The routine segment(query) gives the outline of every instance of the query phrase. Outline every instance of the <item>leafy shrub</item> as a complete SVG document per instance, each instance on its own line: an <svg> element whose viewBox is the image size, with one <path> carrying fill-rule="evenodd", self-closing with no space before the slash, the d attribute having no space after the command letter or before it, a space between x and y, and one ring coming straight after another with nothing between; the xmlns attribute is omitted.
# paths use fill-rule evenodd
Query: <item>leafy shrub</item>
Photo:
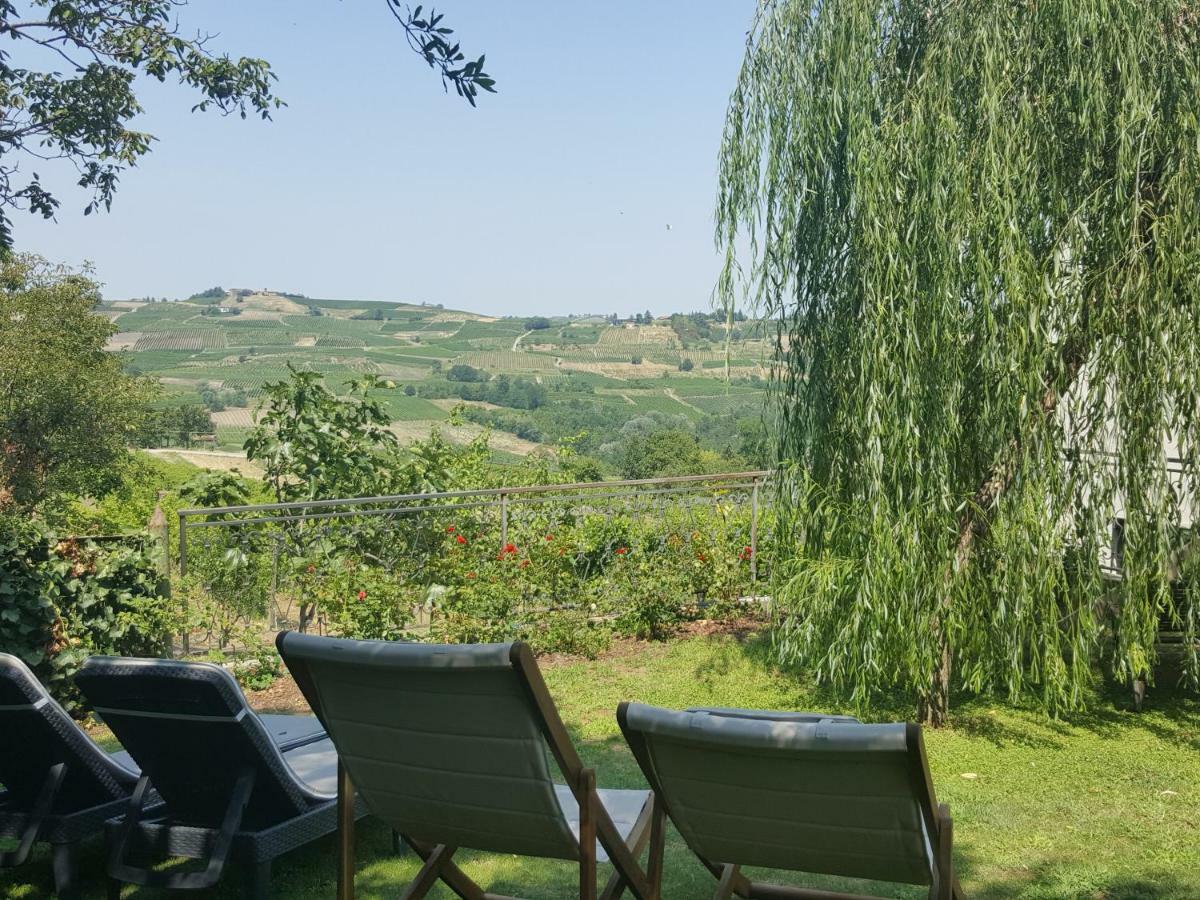
<svg viewBox="0 0 1200 900"><path fill-rule="evenodd" d="M152 554L139 538L116 544L96 542L85 538L55 541L40 525L0 517L0 648L23 659L60 702L73 711L81 708L71 677L87 657L95 654L159 656L169 652L171 635L180 625L164 591Z"/></svg>
<svg viewBox="0 0 1200 900"><path fill-rule="evenodd" d="M635 551L620 556L619 560L610 570L605 588L608 593L608 606L616 612L615 626L618 632L645 640L664 640L694 609L695 598L684 572L663 565L660 555Z"/></svg>
<svg viewBox="0 0 1200 900"><path fill-rule="evenodd" d="M339 636L360 639L396 640L403 637L412 619L413 610L425 593L417 584L407 584L398 577L382 569L365 565L356 560L344 559L335 561L324 571L311 564L300 577L301 587L321 612L327 628Z"/></svg>
<svg viewBox="0 0 1200 900"><path fill-rule="evenodd" d="M253 691L263 690L271 686L282 674L282 661L273 646L265 642L257 632L247 631L238 642L246 649L242 653L231 657L218 648L210 649L207 655L207 661L221 666L229 671L244 690Z"/></svg>
<svg viewBox="0 0 1200 900"><path fill-rule="evenodd" d="M178 583L181 593L187 598L188 632L202 632L222 649L228 646L236 633L266 613L269 599L272 559L255 533L234 527L227 529L213 529L208 543L189 546L187 575Z"/></svg>

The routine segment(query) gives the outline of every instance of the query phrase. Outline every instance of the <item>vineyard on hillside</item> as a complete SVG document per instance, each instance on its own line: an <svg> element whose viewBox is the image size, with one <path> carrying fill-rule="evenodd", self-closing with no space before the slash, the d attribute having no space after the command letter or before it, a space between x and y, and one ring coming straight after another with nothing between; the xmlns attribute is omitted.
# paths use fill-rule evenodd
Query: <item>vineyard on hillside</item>
<svg viewBox="0 0 1200 900"><path fill-rule="evenodd" d="M465 312L401 304L315 300L265 293L230 294L224 302L122 302L104 305L97 311L113 320L120 332L109 345L139 371L163 379L163 403L198 403L204 387L245 404L212 413L213 427L222 448L237 451L253 423L253 410L263 401L265 385L287 379L290 367L320 371L333 386L370 375L387 382L379 398L389 416L410 434L447 420L459 397L488 400L473 410L473 420L490 426L516 450L584 434L585 447L607 439L628 420L692 423L701 433L714 432L705 419L758 418L762 406L770 346L739 335L732 345L732 381L726 384L723 324L714 320L712 337L700 340L659 320L651 324L611 323L599 317L548 319L535 329L521 317L488 318ZM467 387L446 377L456 365L475 372L476 386ZM511 394L490 385L502 375L516 385Z"/></svg>

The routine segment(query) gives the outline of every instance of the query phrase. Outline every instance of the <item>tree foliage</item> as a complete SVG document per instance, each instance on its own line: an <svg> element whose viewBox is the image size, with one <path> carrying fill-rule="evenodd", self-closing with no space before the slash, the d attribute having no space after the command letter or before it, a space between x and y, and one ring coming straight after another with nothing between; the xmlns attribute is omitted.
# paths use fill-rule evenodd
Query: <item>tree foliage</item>
<svg viewBox="0 0 1200 900"><path fill-rule="evenodd" d="M778 642L782 652L863 701L882 689L911 690L932 722L944 717L951 687L1037 695L1055 711L1078 706L1100 653L1126 679L1151 672L1160 617L1184 632L1196 683L1197 591L1169 589L1189 566L1190 535L1178 527L1193 511L1200 439L1200 135L1194 99L1200 92L1200 8L1190 0L939 3L922 0L782 0L761 3L729 110L722 152L718 231L728 260L719 288L730 305L743 288L778 322L778 450L793 466L780 494L788 513L781 531L795 559L776 591L788 614ZM1112 519L1124 518L1123 574L1118 582L1103 577Z"/></svg>
<svg viewBox="0 0 1200 900"><path fill-rule="evenodd" d="M246 456L264 469L264 480L278 502L458 490L478 485L488 456L486 431L463 448L452 444L435 427L428 440L401 446L386 410L376 397L378 390L394 386L372 375L345 383L342 394L330 389L319 372L293 369L289 363L290 379L265 386L266 404L245 444Z"/></svg>
<svg viewBox="0 0 1200 900"><path fill-rule="evenodd" d="M105 352L105 344L117 328L94 311L99 300L98 286L85 274L52 265L33 255L16 255L0 263L0 512L28 513L69 492L95 496L118 482L128 443L134 438L153 387L123 372L121 357Z"/></svg>
<svg viewBox="0 0 1200 900"><path fill-rule="evenodd" d="M22 174L20 163L67 159L78 169L78 185L92 194L84 213L110 208L121 174L149 151L153 136L129 126L142 110L133 87L139 73L161 81L174 78L198 95L193 110L267 118L284 103L275 93L275 77L267 60L216 53L210 47L212 36L185 37L177 15L185 0L0 0L0 36L10 49L0 49L0 252L13 244L11 211L22 208L50 219L60 205L34 170ZM494 93L494 82L483 69L484 57L468 62L439 13L405 8L394 0L386 0L387 8L400 25L410 48L441 74L442 82L473 105L480 89Z"/></svg>
<svg viewBox="0 0 1200 900"><path fill-rule="evenodd" d="M388 430L389 420L381 404L370 395L379 382L372 376L348 384L346 396L339 396L326 386L320 373L291 369L290 380L265 386L266 405L245 445L248 460L255 461L264 469L266 482L279 502L387 494L400 465L400 449L394 433Z"/></svg>
<svg viewBox="0 0 1200 900"><path fill-rule="evenodd" d="M328 387L319 373L292 369L288 381L266 385L266 405L245 444L246 456L264 469L264 480L278 502L285 502L452 491L479 485L488 459L487 431L463 448L449 442L435 426L428 439L403 448L392 430L388 413L375 396L376 389L393 386L372 375L349 382L340 396ZM345 553L390 569L401 544L395 540L395 522L369 515L341 520L336 530L319 517L287 519L281 533L284 558L311 571L324 571ZM317 596L304 590L300 601L299 628L305 630L316 612ZM252 575L253 547L239 548L248 575ZM227 595L236 596L237 584L229 580ZM232 539L240 539L240 529L233 528ZM219 565L209 570L220 577ZM213 578L205 589L212 593Z"/></svg>

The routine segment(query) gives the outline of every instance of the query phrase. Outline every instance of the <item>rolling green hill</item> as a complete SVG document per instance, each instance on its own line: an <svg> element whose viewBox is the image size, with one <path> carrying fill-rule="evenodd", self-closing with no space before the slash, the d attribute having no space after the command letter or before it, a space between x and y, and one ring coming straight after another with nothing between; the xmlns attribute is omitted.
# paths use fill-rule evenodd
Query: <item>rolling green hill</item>
<svg viewBox="0 0 1200 900"><path fill-rule="evenodd" d="M738 323L732 343L730 379L725 379L725 326L711 317L679 315L642 324L614 323L599 316L560 317L539 321L400 303L314 299L292 294L240 290L175 302L106 302L99 310L121 329L109 345L136 370L159 378L166 389L160 404L203 403L211 409L212 447L239 449L267 383L286 378L288 365L322 372L334 385L370 373L395 383L381 396L402 437L419 436L462 401L474 427L491 426L498 452L517 457L539 446L576 438L580 451L599 455L633 419L647 418L648 427L678 427L695 431L707 449L734 456L739 421L760 417L772 348L756 336L753 323Z"/></svg>

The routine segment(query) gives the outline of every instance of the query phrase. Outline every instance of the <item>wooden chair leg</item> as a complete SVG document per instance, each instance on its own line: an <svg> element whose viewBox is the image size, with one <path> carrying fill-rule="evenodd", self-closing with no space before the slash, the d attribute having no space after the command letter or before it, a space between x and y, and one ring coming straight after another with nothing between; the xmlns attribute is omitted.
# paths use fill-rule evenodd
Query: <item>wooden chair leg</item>
<svg viewBox="0 0 1200 900"><path fill-rule="evenodd" d="M442 861L439 876L443 882L459 897L463 900L490 900L495 896L486 893L447 856ZM438 847L423 844L410 838L405 838L405 842L409 845L420 859L427 863Z"/></svg>
<svg viewBox="0 0 1200 900"><path fill-rule="evenodd" d="M595 774L594 769L583 769L580 774L580 810L579 831L580 859L580 900L596 900L597 886L596 882L597 848L596 823L596 803L597 805Z"/></svg>
<svg viewBox="0 0 1200 900"><path fill-rule="evenodd" d="M938 828L935 853L936 876L930 890L930 900L953 900L955 895L956 881L953 869L952 847L953 843L953 825L948 805L939 803L935 816Z"/></svg>
<svg viewBox="0 0 1200 900"><path fill-rule="evenodd" d="M652 842L654 825L655 811L663 807L652 794L645 805L628 837L627 846L633 858L637 860L648 843ZM620 900L627 888L636 896L636 891L622 872L620 867L614 864L614 870L600 895L600 900ZM642 900L660 900L661 884L651 892L645 891ZM653 848L648 858L653 859L654 853ZM649 887L649 875L645 886Z"/></svg>
<svg viewBox="0 0 1200 900"><path fill-rule="evenodd" d="M355 840L355 820L354 816L355 790L347 771L339 757L337 775L337 900L354 900Z"/></svg>
<svg viewBox="0 0 1200 900"><path fill-rule="evenodd" d="M664 864L666 820L666 814L664 805L660 797L653 795L651 801L653 805L649 851L647 863L647 872L649 884L652 894L651 900L659 900L661 896L661 887Z"/></svg>
<svg viewBox="0 0 1200 900"><path fill-rule="evenodd" d="M726 864L723 869L721 877L716 890L713 900L729 900L733 897L735 884L739 879L739 866L731 864Z"/></svg>
<svg viewBox="0 0 1200 900"><path fill-rule="evenodd" d="M446 845L438 845L424 857L425 863L414 880L409 885L402 896L402 900L418 900L424 898L441 877L443 869L457 849Z"/></svg>

